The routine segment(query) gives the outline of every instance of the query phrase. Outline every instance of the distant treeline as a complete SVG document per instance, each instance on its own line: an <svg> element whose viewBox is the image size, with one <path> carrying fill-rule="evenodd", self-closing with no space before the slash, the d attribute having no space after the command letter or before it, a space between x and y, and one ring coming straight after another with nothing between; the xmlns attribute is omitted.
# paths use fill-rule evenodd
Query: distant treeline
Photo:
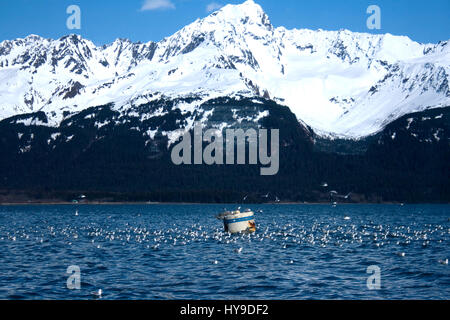
<svg viewBox="0 0 450 320"><path fill-rule="evenodd" d="M205 165L177 166L172 164L166 138L158 135L150 145L137 131L129 129L136 123L127 123L117 126L106 126L101 133L81 114L75 119L71 119L76 125L58 128L61 136L73 136L71 140L51 145L48 137L57 129L40 126L30 126L6 120L0 122L0 202L10 202L31 200L54 201L75 201L80 194L85 194L90 201L126 201L227 203L300 202L450 202L450 160L449 131L450 115L449 108L436 109L403 117L388 125L384 131L363 141L354 141L318 139L310 129L300 125L294 115L287 108L272 104L264 107L270 109L270 117L264 119L261 124L266 128L280 128L280 170L277 176L260 176L259 166L249 165L209 166ZM156 125L175 123L179 115L169 115ZM31 150L22 150L24 137L32 135ZM115 114L105 107L99 111L106 120Z"/></svg>

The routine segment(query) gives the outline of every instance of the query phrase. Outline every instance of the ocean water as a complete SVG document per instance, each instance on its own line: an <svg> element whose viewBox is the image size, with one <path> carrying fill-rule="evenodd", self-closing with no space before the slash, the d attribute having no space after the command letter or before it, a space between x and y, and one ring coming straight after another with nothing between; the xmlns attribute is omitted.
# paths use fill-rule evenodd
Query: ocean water
<svg viewBox="0 0 450 320"><path fill-rule="evenodd" d="M257 233L250 235L230 235L224 233L222 223L214 217L224 209L236 209L233 205L46 205L40 206L0 206L0 299L269 299L450 299L450 269L445 260L450 258L450 205L337 205L251 205L245 206L256 211ZM78 266L80 270L80 290L71 290L67 288L68 266ZM369 266L379 268L380 290L369 290L367 282L372 273L366 273ZM102 296L94 295L101 288Z"/></svg>

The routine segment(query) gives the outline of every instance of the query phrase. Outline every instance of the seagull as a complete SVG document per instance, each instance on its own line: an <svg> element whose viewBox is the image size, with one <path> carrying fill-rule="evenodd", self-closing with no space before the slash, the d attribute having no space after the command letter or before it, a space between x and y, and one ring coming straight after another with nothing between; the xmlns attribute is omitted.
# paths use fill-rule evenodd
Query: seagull
<svg viewBox="0 0 450 320"><path fill-rule="evenodd" d="M325 182L321 184L321 187L325 187L324 188L328 187L328 184L329 183Z"/></svg>
<svg viewBox="0 0 450 320"><path fill-rule="evenodd" d="M268 198L270 193L269 191L267 194L262 196L264 198Z"/></svg>
<svg viewBox="0 0 450 320"><path fill-rule="evenodd" d="M405 257L407 255L403 252L396 254L401 257Z"/></svg>
<svg viewBox="0 0 450 320"><path fill-rule="evenodd" d="M330 195L335 197L344 199L348 199L352 193L353 192L351 192L344 196L345 195L339 195L337 191L332 191L331 190Z"/></svg>
<svg viewBox="0 0 450 320"><path fill-rule="evenodd" d="M247 195L243 198L243 202L244 200L245 202L248 197L248 195Z"/></svg>
<svg viewBox="0 0 450 320"><path fill-rule="evenodd" d="M79 215L78 210L76 210L75 215L76 216L78 216Z"/></svg>
<svg viewBox="0 0 450 320"><path fill-rule="evenodd" d="M276 203L280 202L280 200L276 195L276 199L275 202L278 202Z"/></svg>
<svg viewBox="0 0 450 320"><path fill-rule="evenodd" d="M448 259L444 260L439 260L439 263L443 265L448 265L449 261Z"/></svg>
<svg viewBox="0 0 450 320"><path fill-rule="evenodd" d="M242 252L243 248L241 246L239 249L235 249L235 252L239 254Z"/></svg>
<svg viewBox="0 0 450 320"><path fill-rule="evenodd" d="M102 292L103 294L102 289L100 289L97 291L92 293L93 295L99 298L103 297L102 296Z"/></svg>

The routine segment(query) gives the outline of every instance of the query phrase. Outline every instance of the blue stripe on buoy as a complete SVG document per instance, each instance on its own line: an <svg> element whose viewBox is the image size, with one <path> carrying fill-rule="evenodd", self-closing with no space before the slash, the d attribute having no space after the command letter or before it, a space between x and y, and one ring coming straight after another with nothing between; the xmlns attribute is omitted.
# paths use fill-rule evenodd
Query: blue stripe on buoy
<svg viewBox="0 0 450 320"><path fill-rule="evenodd" d="M226 225L233 224L233 223L249 221L254 220L254 219L253 215L252 217L246 217L234 219L229 220L225 219L224 221Z"/></svg>

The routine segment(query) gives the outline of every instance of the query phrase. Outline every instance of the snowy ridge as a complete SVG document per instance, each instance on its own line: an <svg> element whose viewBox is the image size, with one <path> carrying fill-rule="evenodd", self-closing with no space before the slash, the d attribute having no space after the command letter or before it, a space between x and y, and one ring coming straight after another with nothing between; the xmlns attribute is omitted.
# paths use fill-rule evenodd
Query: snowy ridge
<svg viewBox="0 0 450 320"><path fill-rule="evenodd" d="M120 38L109 45L98 47L88 40L72 34L57 40L45 39L35 35L0 43L0 119L31 112L44 111L50 120L49 125L57 126L66 117L90 107L113 103L115 109L125 112L133 107L160 99L174 100L192 97L194 102L188 107L184 101L180 108L197 108L206 100L221 97L263 97L288 106L297 117L321 134L333 136L363 137L377 132L389 123L405 114L430 108L450 106L449 76L450 72L450 46L447 41L436 44L420 44L402 36L354 33L347 30L333 31L275 28L260 6L249 0L240 5L229 5L203 19L198 20L159 42L135 43Z"/></svg>

